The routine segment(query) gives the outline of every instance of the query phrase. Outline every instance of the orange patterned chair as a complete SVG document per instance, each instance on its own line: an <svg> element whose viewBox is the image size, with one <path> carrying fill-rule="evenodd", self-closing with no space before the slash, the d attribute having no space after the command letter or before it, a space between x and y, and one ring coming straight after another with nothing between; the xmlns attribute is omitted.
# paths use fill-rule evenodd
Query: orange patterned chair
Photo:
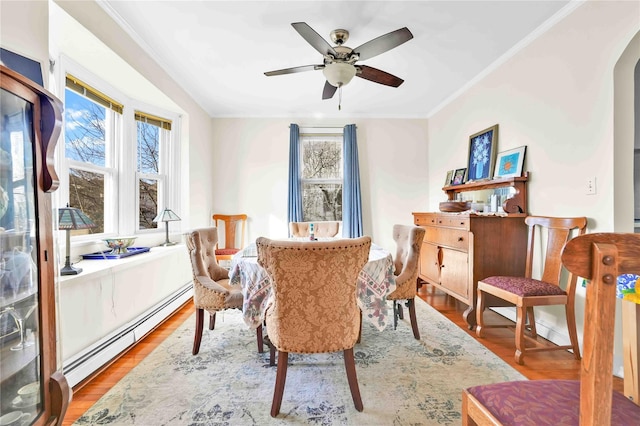
<svg viewBox="0 0 640 426"><path fill-rule="evenodd" d="M194 294L193 298L196 311L196 327L192 354L196 355L199 351L202 337L205 309L210 315L209 329L214 330L216 312L228 309L242 309L243 303L243 297L240 287L229 286L229 271L218 264L214 252L218 239L217 227L194 229L186 235L186 242L192 266ZM258 351L262 353L262 327L256 328L257 336Z"/></svg>
<svg viewBox="0 0 640 426"><path fill-rule="evenodd" d="M257 239L258 262L270 275L272 286L272 300L267 308L265 318L272 363L277 349L278 357L275 388L270 416L276 417L279 413L285 384L289 352L298 353L319 353L343 351L346 371L354 405L359 412L363 410L356 374L353 350L360 331L360 312L356 300L357 277L368 259L371 242L370 236L353 239L342 239L323 242L299 241L276 241L261 237Z"/></svg>

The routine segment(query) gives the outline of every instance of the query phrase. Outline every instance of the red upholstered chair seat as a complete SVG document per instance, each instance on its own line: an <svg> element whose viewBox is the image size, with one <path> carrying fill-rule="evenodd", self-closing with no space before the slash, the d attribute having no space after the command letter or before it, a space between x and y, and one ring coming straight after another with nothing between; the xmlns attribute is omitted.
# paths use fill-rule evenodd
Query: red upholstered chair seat
<svg viewBox="0 0 640 426"><path fill-rule="evenodd" d="M565 295L567 294L563 289L556 285L551 284L535 279L522 277L502 276L493 276L482 280L482 282L489 284L495 287L512 293L522 297L537 296L560 295Z"/></svg>
<svg viewBox="0 0 640 426"><path fill-rule="evenodd" d="M489 410L492 415L504 425L536 426L543 425L579 425L580 405L580 382L567 380L532 380L507 382L471 387L466 390L485 407ZM640 425L640 407L617 392L613 392L612 416L611 425L616 426Z"/></svg>
<svg viewBox="0 0 640 426"><path fill-rule="evenodd" d="M216 256L224 255L228 255L232 256L238 252L240 250L238 249L216 249L215 252Z"/></svg>

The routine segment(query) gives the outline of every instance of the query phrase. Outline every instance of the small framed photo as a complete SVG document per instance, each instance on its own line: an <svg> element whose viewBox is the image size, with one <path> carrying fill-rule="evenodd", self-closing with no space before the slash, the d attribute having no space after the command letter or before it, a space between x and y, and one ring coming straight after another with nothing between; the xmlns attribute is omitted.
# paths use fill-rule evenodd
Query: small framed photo
<svg viewBox="0 0 640 426"><path fill-rule="evenodd" d="M454 172L454 170L449 170L446 175L444 186L449 186L451 185Z"/></svg>
<svg viewBox="0 0 640 426"><path fill-rule="evenodd" d="M470 136L469 141L469 147L467 167L468 168L467 177L467 181L475 181L489 179L494 168L498 138L498 124L495 125Z"/></svg>
<svg viewBox="0 0 640 426"><path fill-rule="evenodd" d="M467 169L465 168L460 168L462 169L457 169L454 171L452 180L451 184L454 185L459 185L464 183L465 181L465 176Z"/></svg>
<svg viewBox="0 0 640 426"><path fill-rule="evenodd" d="M495 168L494 178L520 177L522 174L524 159L526 151L526 146L522 146L510 150L498 153Z"/></svg>

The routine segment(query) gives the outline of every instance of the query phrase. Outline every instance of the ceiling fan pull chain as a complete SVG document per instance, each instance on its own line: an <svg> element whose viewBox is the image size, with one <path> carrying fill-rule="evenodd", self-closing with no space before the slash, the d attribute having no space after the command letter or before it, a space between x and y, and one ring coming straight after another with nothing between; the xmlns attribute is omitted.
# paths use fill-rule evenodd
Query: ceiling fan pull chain
<svg viewBox="0 0 640 426"><path fill-rule="evenodd" d="M342 85L340 85L338 89L339 95L339 102L338 106L339 112L341 109L342 89Z"/></svg>

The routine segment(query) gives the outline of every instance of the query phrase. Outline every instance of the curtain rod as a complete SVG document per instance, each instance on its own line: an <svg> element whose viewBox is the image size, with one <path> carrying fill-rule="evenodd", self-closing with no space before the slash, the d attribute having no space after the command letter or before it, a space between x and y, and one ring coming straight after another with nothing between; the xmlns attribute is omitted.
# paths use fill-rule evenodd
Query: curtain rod
<svg viewBox="0 0 640 426"><path fill-rule="evenodd" d="M337 129L337 128L341 129L345 127L347 125L343 126L315 126L297 125L301 128L320 129ZM289 126L288 126L289 128L291 127Z"/></svg>

